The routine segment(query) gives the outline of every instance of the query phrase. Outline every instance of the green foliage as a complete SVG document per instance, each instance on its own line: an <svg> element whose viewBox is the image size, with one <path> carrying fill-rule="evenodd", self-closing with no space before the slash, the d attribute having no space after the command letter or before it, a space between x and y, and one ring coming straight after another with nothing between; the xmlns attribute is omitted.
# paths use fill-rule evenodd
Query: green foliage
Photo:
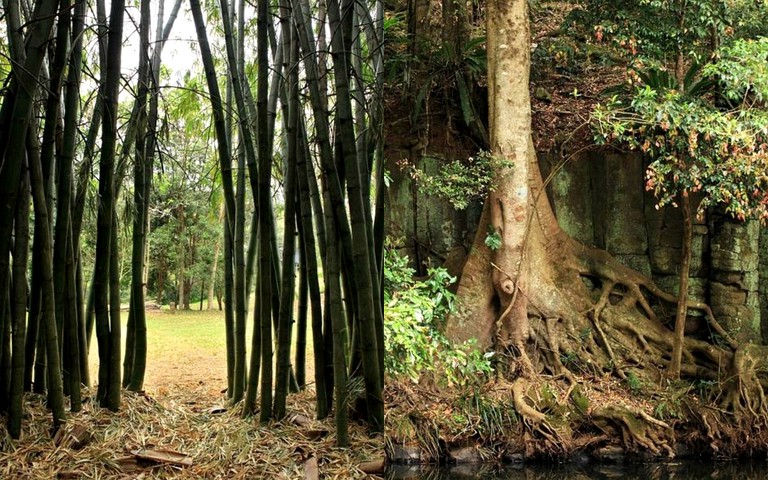
<svg viewBox="0 0 768 480"><path fill-rule="evenodd" d="M700 211L718 204L736 219L758 218L768 220L768 117L764 109L768 83L768 69L765 61L768 50L765 18L768 8L764 2L705 0L631 0L624 2L601 2L597 0L582 0L581 7L570 16L568 25L578 31L593 44L608 46L624 57L630 66L626 85L607 89L614 96L606 105L598 105L592 116L596 142L642 152L650 162L646 174L646 188L656 195L659 207L675 203L679 195L696 194ZM687 66L685 77L676 72Z"/></svg>
<svg viewBox="0 0 768 480"><path fill-rule="evenodd" d="M626 376L626 384L630 391L634 395L638 395L642 392L644 385L642 380L632 371L629 371Z"/></svg>
<svg viewBox="0 0 768 480"><path fill-rule="evenodd" d="M725 2L718 0L630 0L618 2L607 2L600 0L581 0L578 7L569 16L567 25L596 44L608 46L631 60L654 66L662 65L665 59L673 58L679 51L687 56L699 59L707 58L713 45L724 43L737 38L745 38L765 33L766 25L764 21L766 10L765 2L751 2L747 0L736 0Z"/></svg>
<svg viewBox="0 0 768 480"><path fill-rule="evenodd" d="M488 232L484 242L487 247L494 251L496 251L500 249L502 245L502 241L501 237L499 233L493 226L494 225L488 224Z"/></svg>
<svg viewBox="0 0 768 480"><path fill-rule="evenodd" d="M6 54L8 48L6 44L5 35L1 35L0 38L0 52L3 52L0 55L0 78L5 79L9 75L11 70L11 66L9 58Z"/></svg>
<svg viewBox="0 0 768 480"><path fill-rule="evenodd" d="M675 419L682 418L683 416L679 397L676 397L669 401L660 401L654 408L653 416L658 419L664 421L671 419Z"/></svg>
<svg viewBox="0 0 768 480"><path fill-rule="evenodd" d="M715 380L707 380L699 379L693 382L693 386L696 391L701 398L706 398L712 389L719 386L719 382Z"/></svg>
<svg viewBox="0 0 768 480"><path fill-rule="evenodd" d="M501 398L491 397L478 389L474 389L458 399L459 412L454 412L451 419L455 427L454 434L467 433L467 429L471 428L477 434L490 439L505 439L509 432L519 420L511 400L508 402ZM464 430L459 433L459 429Z"/></svg>
<svg viewBox="0 0 768 480"><path fill-rule="evenodd" d="M700 192L703 198L700 206L702 210L713 205L722 205L729 214L738 219L755 218L768 219L768 144L768 116L764 110L743 105L738 108L722 108L716 95L710 91L716 77L726 66L706 66L701 69L702 76L697 79L698 65L693 64L681 86L666 72L650 69L641 72L644 86L636 88L632 97L626 100L615 95L608 105L598 105L592 117L597 143L621 145L642 152L650 161L646 174L646 188L656 195L659 206L674 204L678 194ZM765 78L761 75L751 75L733 68L734 73L726 83L725 92L758 92L758 86ZM728 58L732 58L732 50L727 50Z"/></svg>
<svg viewBox="0 0 768 480"><path fill-rule="evenodd" d="M178 288L183 287L191 300L206 294L212 275L216 244L221 238L221 228L218 216L221 198L215 152L208 111L197 93L203 79L189 74L184 81L185 88L170 90L161 102L163 120L159 139L162 156L157 167L163 174L155 176L151 198L151 220L148 249L149 261L148 293L161 302L179 301Z"/></svg>
<svg viewBox="0 0 768 480"><path fill-rule="evenodd" d="M588 340L592 333L592 329L589 327L587 327L582 329L579 333L579 337L581 342L584 342Z"/></svg>
<svg viewBox="0 0 768 480"><path fill-rule="evenodd" d="M560 356L560 360L563 365L567 367L571 366L575 366L579 363L579 359L578 355L574 352L563 352Z"/></svg>
<svg viewBox="0 0 768 480"><path fill-rule="evenodd" d="M585 416L589 410L589 400L587 396L583 394L580 388L576 387L571 393L570 397L572 401L580 413Z"/></svg>
<svg viewBox="0 0 768 480"><path fill-rule="evenodd" d="M407 167L411 178L418 183L422 191L428 195L432 195L448 201L458 210L462 210L468 207L471 202L485 198L489 191L493 191L496 186L494 172L502 168L511 168L512 164L506 160L494 157L489 152L481 151L476 156L470 157L465 161L454 160L441 162L439 171L434 174L430 174L412 165Z"/></svg>
<svg viewBox="0 0 768 480"><path fill-rule="evenodd" d="M768 95L768 52L768 38L762 37L753 40L740 39L720 49L718 61L706 66L703 74L718 78L721 88L721 94L738 105L747 102L758 102L764 106Z"/></svg>
<svg viewBox="0 0 768 480"><path fill-rule="evenodd" d="M441 384L465 386L482 380L491 373L490 354L483 354L472 341L459 345L452 345L441 331L445 318L454 308L455 295L447 289L456 280L441 268L429 268L427 278L419 282L413 278L414 270L409 267L409 258L398 252L390 240L385 252L384 292L385 308L385 369L389 375L408 378L417 383L424 374L430 373Z"/></svg>

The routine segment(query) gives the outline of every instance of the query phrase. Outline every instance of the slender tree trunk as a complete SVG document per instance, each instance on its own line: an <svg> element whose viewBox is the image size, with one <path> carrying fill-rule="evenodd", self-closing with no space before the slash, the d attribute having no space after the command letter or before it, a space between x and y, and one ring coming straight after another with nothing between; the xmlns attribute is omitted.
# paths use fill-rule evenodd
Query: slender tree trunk
<svg viewBox="0 0 768 480"><path fill-rule="evenodd" d="M15 219L15 241L13 255L13 278L12 339L12 356L10 394L8 414L8 431L11 437L17 440L20 436L23 411L24 380L25 368L25 331L27 303L27 271L29 223L29 182L27 173L23 171L20 187Z"/></svg>
<svg viewBox="0 0 768 480"><path fill-rule="evenodd" d="M235 335L234 331L235 327L233 303L234 292L233 283L233 242L231 230L225 226L224 239L224 263L225 261L224 276L225 328L227 351L228 397L235 403L240 400L235 400L234 392L235 374ZM227 213L225 211L225 225L230 224L227 218Z"/></svg>
<svg viewBox="0 0 768 480"><path fill-rule="evenodd" d="M121 399L121 317L119 259L118 253L119 249L117 214L113 203L111 238L110 242L111 248L109 260L110 264L108 269L109 277L109 355L108 361L109 375L109 383L107 388L106 405L111 411L119 410Z"/></svg>
<svg viewBox="0 0 768 480"><path fill-rule="evenodd" d="M70 409L75 413L81 409L80 383L88 377L87 356L80 353L81 347L85 344L84 331L79 328L82 305L77 295L77 267L80 254L79 245L73 235L72 215L73 197L73 164L75 155L77 128L79 109L84 24L86 9L86 2L78 2L75 6L72 22L72 51L70 56L65 101L65 110L63 142L58 164L58 187L54 265L61 266L64 262L65 268L58 268L57 273L61 270L61 275L54 279L57 297L57 315L64 317L58 321L64 324L67 331L69 357L65 363L65 367L69 374ZM61 282L57 288L56 281Z"/></svg>
<svg viewBox="0 0 768 480"><path fill-rule="evenodd" d="M19 54L24 51L24 58L14 58L12 77L0 111L0 152L4 152L0 166L0 305L10 301L8 297L10 272L9 261L10 244L23 161L27 145L22 139L26 139L32 119L33 104L38 88L38 82L56 12L59 4L57 0L42 0L36 4L27 32L25 50L17 42L13 50ZM21 32L21 25L18 7L9 8L8 27L10 32ZM5 309L0 309L0 325L7 320Z"/></svg>
<svg viewBox="0 0 768 480"><path fill-rule="evenodd" d="M692 214L688 192L684 191L680 196L681 202L680 206L683 217L683 233L681 245L681 260L679 274L679 289L675 323L673 348L669 374L672 379L679 380L680 374L685 327L685 323L687 315L689 277L690 273L692 234Z"/></svg>
<svg viewBox="0 0 768 480"><path fill-rule="evenodd" d="M272 416L272 324L271 320L273 287L273 263L271 244L271 211L270 207L271 189L271 156L269 151L268 126L268 36L269 6L268 0L259 0L257 6L257 51L258 73L257 101L258 149L258 206L260 214L259 237L259 309L261 357L261 384L260 421L267 422Z"/></svg>
<svg viewBox="0 0 768 480"><path fill-rule="evenodd" d="M150 0L141 0L140 5L138 84L138 92L136 100L138 111L138 128L135 145L134 170L134 193L133 198L134 208L131 265L131 286L124 367L123 386L135 391L142 390L146 358L146 320L143 277L146 241L147 210L149 189L147 184L151 179L151 170L147 170L147 102L149 97L151 68L149 51L150 9ZM162 12L163 1L158 9ZM160 17L158 24L162 21Z"/></svg>
<svg viewBox="0 0 768 480"><path fill-rule="evenodd" d="M296 192L297 158L300 154L298 137L299 117L301 110L298 83L298 46L295 40L295 34L290 34L290 40L286 42L284 55L290 59L288 82L288 93L289 115L286 121L286 133L288 148L285 170L285 187L284 234L280 310L277 337L278 342L274 413L276 420L285 417L290 368L290 350L292 331L295 288L295 262ZM281 3L281 15L286 19L283 23L290 31L289 10L286 0Z"/></svg>
<svg viewBox="0 0 768 480"><path fill-rule="evenodd" d="M69 377L70 406L71 412L79 412L82 407L82 399L81 395L82 375L80 347L84 339L84 332L79 327L78 312L79 308L76 287L77 271L72 232L70 226L67 245L68 249L65 269L66 273L66 298L65 327L69 341L68 346L69 358L66 363L70 371Z"/></svg>
<svg viewBox="0 0 768 480"><path fill-rule="evenodd" d="M40 308L39 269L39 237L32 240L32 256L29 307L27 331L25 341L25 358L24 391L32 391L34 385L36 393L41 393L45 390L37 391L37 387L44 385L42 381L40 386L33 382L34 372L36 368L36 353L38 350L40 318L39 312Z"/></svg>
<svg viewBox="0 0 768 480"><path fill-rule="evenodd" d="M186 278L187 274L186 270L187 264L187 250L188 246L185 210L183 204L176 207L176 214L179 225L178 235L180 240L178 245L179 249L179 269L177 277L177 299L176 297L177 308L182 309L188 306L188 299L189 293L187 290Z"/></svg>
<svg viewBox="0 0 768 480"><path fill-rule="evenodd" d="M370 269L372 263L372 234L366 212L357 153L348 79L345 73L349 71L344 38L340 35L342 20L337 0L330 0L328 9L329 23L334 34L331 39L331 51L334 63L337 99L337 114L347 177L347 188L352 226L352 243L355 266L355 278L358 301L358 320L362 329L363 363L367 397L368 419L372 431L383 431L383 373L380 367L384 352L380 350L381 342L377 337L379 329L378 309L374 297L378 298L378 291L374 296L372 280L378 276Z"/></svg>
<svg viewBox="0 0 768 480"><path fill-rule="evenodd" d="M53 244L44 185L44 180L40 158L37 154L38 149L36 133L31 128L27 133L30 147L28 159L30 168L32 192L35 217L40 219L40 229L35 231L35 236L41 235L41 266L42 306L41 311L45 337L47 382L48 386L48 405L53 414L54 429L58 427L65 417L64 406L64 397L57 327L57 322L55 316L55 298L53 280Z"/></svg>
<svg viewBox="0 0 768 480"><path fill-rule="evenodd" d="M207 310L213 310L213 305L218 279L218 264L221 254L222 238L218 237L215 244L213 262L208 286L207 305ZM219 210L218 220L220 224L224 222L224 210L223 203Z"/></svg>
<svg viewBox="0 0 768 480"><path fill-rule="evenodd" d="M297 229L299 233L299 252L300 256L299 275L298 312L297 316L295 360L294 360L296 380L299 390L303 390L306 385L306 348L307 338L308 298L307 261L304 251L303 240L305 236L303 222L302 206L299 204L296 217ZM297 177L301 177L304 173L297 163ZM311 223L311 215L309 220Z"/></svg>
<svg viewBox="0 0 768 480"><path fill-rule="evenodd" d="M340 261L339 246L335 239L335 229L329 224L329 255L326 263L327 271L325 272L328 291L330 316L333 324L333 359L335 403L336 445L341 448L349 446L348 421L349 414L348 410L347 365L347 353L348 349L347 332L347 324L341 299L341 288L339 280L340 272Z"/></svg>
<svg viewBox="0 0 768 480"><path fill-rule="evenodd" d="M70 0L61 0L59 20L57 26L56 44L51 65L51 77L45 109L45 120L42 139L41 160L47 188L48 210L53 218L52 186L54 165L54 153L59 120L63 75L67 59L68 39L71 21ZM55 266L64 265L67 248L67 233L69 229L69 201L68 192L62 190L62 181L66 181L63 190L69 189L69 179L62 179L63 174L71 172L71 165L61 165L64 159L60 157L56 168L59 172L59 192L57 200L55 238L53 249L53 261ZM54 280L56 311L59 338L63 350L65 308L64 301L66 272L64 268L57 268L54 272ZM68 376L69 369L65 368L65 376Z"/></svg>
<svg viewBox="0 0 768 480"><path fill-rule="evenodd" d="M4 320L4 324L0 325L0 412L7 414L9 410L12 372L11 346L12 326L12 312L13 292L9 292L2 307L5 311Z"/></svg>
<svg viewBox="0 0 768 480"><path fill-rule="evenodd" d="M102 147L100 161L99 192L100 198L97 220L97 236L93 286L95 297L94 304L100 364L98 398L101 405L116 411L119 407L120 394L119 365L119 345L114 342L115 337L119 338L119 322L117 332L112 332L116 322L110 320L110 307L114 300L110 301L112 279L117 277L118 272L110 271L118 266L116 261L111 261L109 257L117 258L118 244L111 242L117 236L112 234L116 224L114 217L114 203L115 149L117 133L117 113L122 43L123 20L125 7L125 0L113 0L111 9L108 42L106 82L104 93L104 112L102 132ZM112 360L116 354L118 359L116 371ZM113 312L113 319L119 315L119 304L116 312Z"/></svg>

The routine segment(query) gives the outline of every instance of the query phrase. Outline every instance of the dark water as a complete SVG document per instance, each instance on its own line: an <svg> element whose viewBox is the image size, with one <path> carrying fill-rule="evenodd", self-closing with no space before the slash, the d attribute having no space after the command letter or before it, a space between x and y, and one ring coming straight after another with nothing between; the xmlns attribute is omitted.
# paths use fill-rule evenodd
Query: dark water
<svg viewBox="0 0 768 480"><path fill-rule="evenodd" d="M499 468L490 466L463 466L432 468L421 466L393 466L384 477L389 480L449 480L472 479L507 480L612 480L616 479L643 480L768 480L768 462L737 462L721 463L705 460L687 460L685 461L657 464L602 465L592 464L584 466L568 465L530 465Z"/></svg>

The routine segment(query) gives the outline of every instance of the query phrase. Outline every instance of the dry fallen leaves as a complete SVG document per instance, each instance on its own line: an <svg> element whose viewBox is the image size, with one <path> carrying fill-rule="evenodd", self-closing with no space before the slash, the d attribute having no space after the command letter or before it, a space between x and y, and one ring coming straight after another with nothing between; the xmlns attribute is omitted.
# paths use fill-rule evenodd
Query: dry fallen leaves
<svg viewBox="0 0 768 480"><path fill-rule="evenodd" d="M292 479L303 477L306 459L314 457L319 475L328 478L367 478L359 466L383 456L382 438L369 439L363 425L349 425L354 448L340 449L335 447L333 420L314 421L314 398L311 392L296 393L289 398L289 412L302 420L260 425L256 420L241 420L239 408L211 409L225 400L191 390L156 400L144 394L125 392L121 411L113 413L87 402L82 412L71 415L56 435L57 441L50 437L50 418L41 395L28 394L25 400L26 414L21 440L11 441L4 426L0 426L0 478L81 478L117 479L126 478L187 478L234 479L257 478ZM321 437L306 434L310 431L328 432Z"/></svg>

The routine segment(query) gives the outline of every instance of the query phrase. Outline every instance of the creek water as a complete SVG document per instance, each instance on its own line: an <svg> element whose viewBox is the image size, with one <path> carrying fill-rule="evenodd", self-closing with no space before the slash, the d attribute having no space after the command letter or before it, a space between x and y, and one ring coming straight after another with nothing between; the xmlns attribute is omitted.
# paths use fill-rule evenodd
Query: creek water
<svg viewBox="0 0 768 480"><path fill-rule="evenodd" d="M543 464L500 467L477 465L446 466L442 467L412 466L391 466L385 475L386 480L453 480L476 479L501 480L613 480L617 479L640 480L768 480L768 463L755 461L747 462L729 462L721 463L705 459L649 464L590 464L584 465L562 464L549 465Z"/></svg>

